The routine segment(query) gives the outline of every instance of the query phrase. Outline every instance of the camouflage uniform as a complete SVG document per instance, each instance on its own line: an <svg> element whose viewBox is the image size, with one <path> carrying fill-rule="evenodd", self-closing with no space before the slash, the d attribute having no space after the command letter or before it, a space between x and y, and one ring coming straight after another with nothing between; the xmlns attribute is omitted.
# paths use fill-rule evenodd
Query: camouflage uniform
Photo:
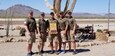
<svg viewBox="0 0 115 56"><path fill-rule="evenodd" d="M76 20L71 17L70 18L67 18L69 24L69 26L68 26L68 30L67 30L67 37L68 37L68 41L75 41L75 37L74 36L75 34L74 35L72 34L74 26L76 26ZM75 32L74 33L75 33Z"/></svg>
<svg viewBox="0 0 115 56"><path fill-rule="evenodd" d="M30 44L34 42L35 42L36 37L35 30L37 29L36 20L33 18L28 18L24 21L26 22L24 22L28 29L31 34L30 35L26 34L27 38L28 36L28 41Z"/></svg>
<svg viewBox="0 0 115 56"><path fill-rule="evenodd" d="M49 42L54 42L52 41L57 42L58 42L59 38L58 37L59 32L58 31L59 31L58 20L54 19L50 19L49 22L49 37L48 38ZM56 31L58 32L54 33L51 33L50 27L50 23L56 23L57 27L57 30Z"/></svg>
<svg viewBox="0 0 115 56"><path fill-rule="evenodd" d="M39 19L38 24L39 32L40 36L39 41L42 42L46 42L47 34L47 24L48 24L46 20Z"/></svg>
<svg viewBox="0 0 115 56"><path fill-rule="evenodd" d="M60 32L61 37L62 41L63 42L67 42L67 38L65 34L64 33L66 27L68 27L68 22L66 18L60 19L62 18L58 19Z"/></svg>

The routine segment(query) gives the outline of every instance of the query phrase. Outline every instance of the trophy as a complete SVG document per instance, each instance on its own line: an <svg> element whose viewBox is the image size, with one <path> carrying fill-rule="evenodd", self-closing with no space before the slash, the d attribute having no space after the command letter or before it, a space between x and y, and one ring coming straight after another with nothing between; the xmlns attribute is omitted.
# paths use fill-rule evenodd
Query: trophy
<svg viewBox="0 0 115 56"><path fill-rule="evenodd" d="M51 22L50 25L50 34L57 34L57 23L55 22Z"/></svg>

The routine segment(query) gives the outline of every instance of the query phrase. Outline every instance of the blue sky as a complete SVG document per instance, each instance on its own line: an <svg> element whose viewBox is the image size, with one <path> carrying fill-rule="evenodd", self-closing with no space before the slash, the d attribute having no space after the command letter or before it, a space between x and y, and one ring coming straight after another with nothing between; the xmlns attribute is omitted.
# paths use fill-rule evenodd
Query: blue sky
<svg viewBox="0 0 115 56"><path fill-rule="evenodd" d="M79 13L80 12L93 13L102 13L100 14L104 13L107 13L108 11L107 12L108 5L108 1L110 0L77 0L77 3L75 7L74 12ZM48 8L46 6L44 2L44 0L0 0L0 9L6 9L16 4L21 4L25 5L30 6L33 8L40 10L40 11L48 13L52 11ZM111 12L114 13L115 13L115 0L111 0ZM62 8L63 8L66 0L63 0L62 4ZM50 3L52 3L52 0L49 0Z"/></svg>

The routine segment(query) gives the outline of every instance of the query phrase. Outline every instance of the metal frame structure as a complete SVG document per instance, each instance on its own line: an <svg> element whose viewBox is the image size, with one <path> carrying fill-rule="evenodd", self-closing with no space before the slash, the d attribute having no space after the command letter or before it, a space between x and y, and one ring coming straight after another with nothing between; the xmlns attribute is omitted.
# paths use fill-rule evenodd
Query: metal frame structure
<svg viewBox="0 0 115 56"><path fill-rule="evenodd" d="M45 0L45 3L48 8L52 10L53 10L53 11L56 15L56 17L58 17L60 12L61 12L61 4L62 0L51 0L53 1L53 5L52 5L47 1L49 0ZM64 16L65 14L66 16L66 14L68 11L73 12L73 10L76 4L77 0L66 0L66 2L64 10L62 11ZM72 1L71 6L70 3L70 1ZM69 8L69 4L70 6Z"/></svg>
<svg viewBox="0 0 115 56"><path fill-rule="evenodd" d="M111 4L111 0L109 0L108 3L108 32L110 30L110 26L109 28L110 22L110 15L111 11L110 13L111 8L110 10Z"/></svg>

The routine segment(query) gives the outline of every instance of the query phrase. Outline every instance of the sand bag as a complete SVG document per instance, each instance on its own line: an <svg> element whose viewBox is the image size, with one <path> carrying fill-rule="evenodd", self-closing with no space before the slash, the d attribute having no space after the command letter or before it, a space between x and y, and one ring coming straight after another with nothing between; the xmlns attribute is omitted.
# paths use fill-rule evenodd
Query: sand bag
<svg viewBox="0 0 115 56"><path fill-rule="evenodd" d="M108 38L105 32L104 34L103 31L97 31L96 34L96 40L99 41L106 41L107 43L108 39Z"/></svg>

